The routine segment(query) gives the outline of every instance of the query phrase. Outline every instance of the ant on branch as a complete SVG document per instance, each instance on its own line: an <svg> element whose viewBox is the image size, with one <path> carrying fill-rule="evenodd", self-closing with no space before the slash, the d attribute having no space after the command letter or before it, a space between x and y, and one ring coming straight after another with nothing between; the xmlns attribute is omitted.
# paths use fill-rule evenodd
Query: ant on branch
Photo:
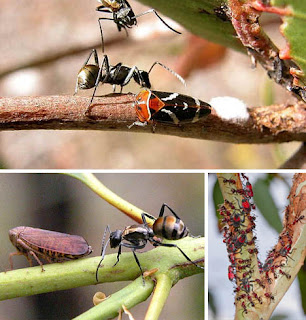
<svg viewBox="0 0 306 320"><path fill-rule="evenodd" d="M159 65L161 66L176 77L185 85L185 80L174 71L161 63L157 61L153 63L149 71L139 70L137 66L130 67L126 66L121 63L118 63L114 66L110 65L108 56L104 54L101 66L99 66L99 58L96 49L93 49L80 70L77 77L74 95L78 92L78 89L90 89L95 87L90 103L91 104L93 100L98 86L101 81L102 84L107 83L113 85L113 92L115 92L116 85L120 85L121 88L120 93L122 92L122 88L128 84L133 79L142 87L150 89L151 85L149 78L149 75L155 65ZM96 64L88 64L88 62L93 54L95 63Z"/></svg>
<svg viewBox="0 0 306 320"><path fill-rule="evenodd" d="M98 271L105 256L106 248L109 242L111 248L115 248L119 247L117 255L117 260L114 266L119 262L122 247L130 248L132 251L137 264L141 272L144 285L143 271L135 251L144 248L148 241L154 246L174 247L178 249L187 260L199 268L204 269L204 268L193 261L186 255L182 249L175 244L169 243L162 243L160 239L155 236L160 236L169 240L177 240L185 237L189 235L189 231L182 221L178 216L165 202L160 209L159 217L157 219L146 213L142 213L142 218L143 224L134 225L126 227L124 230L116 230L112 233L109 226L106 227L102 242L102 246L101 259L96 270L96 279L98 283ZM146 218L154 219L153 230L147 224ZM169 209L174 216L163 216L164 214L165 207ZM104 244L107 230L111 234L105 245Z"/></svg>

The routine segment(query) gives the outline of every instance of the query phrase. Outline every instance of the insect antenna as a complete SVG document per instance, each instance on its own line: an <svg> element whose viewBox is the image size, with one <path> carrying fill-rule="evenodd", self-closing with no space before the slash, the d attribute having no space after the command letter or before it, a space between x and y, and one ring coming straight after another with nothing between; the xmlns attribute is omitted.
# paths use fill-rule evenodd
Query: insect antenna
<svg viewBox="0 0 306 320"><path fill-rule="evenodd" d="M144 12L134 16L134 18L137 18L144 15L152 12L160 19L162 23L168 27L169 29L178 34L180 34L182 33L174 29L163 20L156 11L155 9L150 9Z"/></svg>
<svg viewBox="0 0 306 320"><path fill-rule="evenodd" d="M98 283L98 271L104 258L107 246L110 240L110 237L107 241L105 245L104 244L107 230L110 234L111 233L109 225L107 225L107 227L105 229L102 241L101 258L101 259L97 267L96 272L96 280Z"/></svg>
<svg viewBox="0 0 306 320"><path fill-rule="evenodd" d="M186 83L184 79L177 73L173 70L161 63L157 61L155 62L154 62L148 72L148 74L150 73L155 65L159 65L161 66L172 74L186 87Z"/></svg>

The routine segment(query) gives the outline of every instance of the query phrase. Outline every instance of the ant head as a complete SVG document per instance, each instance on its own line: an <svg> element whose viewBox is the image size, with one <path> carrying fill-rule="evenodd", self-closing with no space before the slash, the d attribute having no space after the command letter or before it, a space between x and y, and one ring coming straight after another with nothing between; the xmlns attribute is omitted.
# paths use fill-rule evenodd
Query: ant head
<svg viewBox="0 0 306 320"><path fill-rule="evenodd" d="M148 88L149 89L151 88L151 84L149 79L149 75L148 72L139 70L139 73L135 73L134 78L135 81L142 87Z"/></svg>
<svg viewBox="0 0 306 320"><path fill-rule="evenodd" d="M110 246L111 248L115 248L120 244L122 237L122 231L120 230L116 230L113 232L111 232L110 237Z"/></svg>

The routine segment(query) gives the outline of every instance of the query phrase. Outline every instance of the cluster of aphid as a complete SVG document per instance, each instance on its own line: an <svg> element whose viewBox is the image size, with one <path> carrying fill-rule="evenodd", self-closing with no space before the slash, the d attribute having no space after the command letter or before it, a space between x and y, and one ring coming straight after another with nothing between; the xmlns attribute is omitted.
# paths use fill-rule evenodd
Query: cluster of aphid
<svg viewBox="0 0 306 320"><path fill-rule="evenodd" d="M149 71L140 70L137 66L129 67L119 63L115 65L110 65L108 56L104 54L103 60L100 66L97 52L94 48L78 73L75 89L75 94L80 89L86 89L95 88L89 106L90 106L94 98L99 83L107 83L113 85L115 93L116 84L120 86L122 93L122 88L128 84L132 79L143 88L135 97L135 109L138 120L133 123L129 128L134 125L144 126L149 122L155 123L160 122L173 124L186 123L192 123L197 121L202 117L209 115L211 111L210 105L195 98L176 93L150 90L151 86L149 75L155 65L159 65L179 79L185 86L185 81L181 76L163 64L157 61L153 63ZM101 34L102 44L102 51L104 52L104 44L101 20L112 20L117 25L118 31L125 30L132 27L137 24L137 18L148 13L153 13L171 30L177 33L180 33L169 26L158 14L153 8L137 15L136 15L127 0L97 0L102 4L96 8L97 11L111 14L113 17L102 17L98 19ZM95 64L88 63L92 55L94 56ZM87 109L86 115L90 114L90 108Z"/></svg>
<svg viewBox="0 0 306 320"><path fill-rule="evenodd" d="M228 269L228 277L235 285L236 300L235 304L240 303L244 313L248 314L248 308L253 307L257 304L263 304L263 298L273 301L275 297L267 290L272 282L271 277L277 278L284 275L287 279L291 279L290 275L282 269L286 264L282 263L290 257L292 242L292 235L289 228L281 233L279 240L279 244L269 252L265 263L261 263L257 258L258 250L255 245L256 237L252 235L255 228L255 217L252 213L252 209L256 209L252 200L253 194L252 186L248 178L245 174L241 174L241 178L242 188L236 188L236 180L222 178L224 184L228 184L229 192L234 195L238 195L242 198L241 203L236 196L235 204L226 200L224 204L220 206L219 210L220 214L223 218L222 221L225 225L223 229L224 242L227 246L228 255L230 262ZM259 278L253 277L254 269L254 262L258 261ZM292 226L302 220L303 216L291 222ZM254 291L253 285L255 282L261 293ZM243 253L243 259L241 253L243 246L247 246L247 250ZM253 260L253 255L257 256Z"/></svg>

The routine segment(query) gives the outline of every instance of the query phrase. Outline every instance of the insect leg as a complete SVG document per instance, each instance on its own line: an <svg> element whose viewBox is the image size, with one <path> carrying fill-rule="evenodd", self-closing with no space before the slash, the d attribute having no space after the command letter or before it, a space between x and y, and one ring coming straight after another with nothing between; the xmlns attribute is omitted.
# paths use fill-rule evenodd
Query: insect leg
<svg viewBox="0 0 306 320"><path fill-rule="evenodd" d="M144 242L144 243L137 245L132 244L128 243L121 243L119 249L120 247L120 254L121 252L121 246L123 246L132 249L133 254L137 264L140 270L142 275L143 283L145 286L145 283L143 275L143 270L141 266L135 251L138 249L141 249L145 247L147 241ZM118 253L119 255L119 252Z"/></svg>
<svg viewBox="0 0 306 320"><path fill-rule="evenodd" d="M139 261L135 252L136 249L133 249L132 251L137 264L141 272L143 283L143 285L145 285L145 281L143 275L143 271Z"/></svg>
<svg viewBox="0 0 306 320"><path fill-rule="evenodd" d="M181 248L174 244L162 243L153 239L149 240L152 242L154 242L152 243L156 246L174 247L176 247L183 255L187 260L196 266L202 269L203 269L205 268L201 266L192 261L184 252Z"/></svg>
<svg viewBox="0 0 306 320"><path fill-rule="evenodd" d="M176 33L180 34L182 33L178 31L169 26L159 15L156 11L155 9L150 9L142 13L135 16L134 18L137 18L144 15L152 12L161 20L164 25L165 25L171 30Z"/></svg>
<svg viewBox="0 0 306 320"><path fill-rule="evenodd" d="M26 256L27 259L30 265L31 268L32 266L32 261L28 256L28 255L22 252L18 251L17 252L11 253L10 252L9 257L10 269L13 270L13 261L12 257L16 255L22 255Z"/></svg>
<svg viewBox="0 0 306 320"><path fill-rule="evenodd" d="M172 74L180 81L181 81L184 86L186 86L186 83L184 79L178 74L173 70L161 63L157 61L155 62L154 62L148 72L148 74L150 73L154 66L158 64L159 65L161 66Z"/></svg>
<svg viewBox="0 0 306 320"><path fill-rule="evenodd" d="M135 72L140 75L137 66L133 66L130 70L125 79L122 85L120 86L122 87L128 84L132 78Z"/></svg>
<svg viewBox="0 0 306 320"><path fill-rule="evenodd" d="M99 83L102 76L102 74L104 63L106 67L105 66L106 70L105 79L103 79L102 83L106 82L107 79L109 74L109 64L107 55L104 55L103 62L102 60L101 67L100 66L99 70L95 85L95 89L94 89L92 97L90 101L89 106L92 104L97 88Z"/></svg>
<svg viewBox="0 0 306 320"><path fill-rule="evenodd" d="M96 279L98 283L98 269L99 269L102 262L104 258L107 246L110 240L109 238L104 246L104 244L107 230L110 234L111 233L109 225L107 225L107 227L105 229L102 241L102 243L101 256L102 256L100 261L97 267L96 272Z"/></svg>
<svg viewBox="0 0 306 320"><path fill-rule="evenodd" d="M174 212L172 208L171 208L165 203L163 203L162 208L161 206L159 217L162 217L164 214L164 210L166 206L176 218L180 220L180 217Z"/></svg>
<svg viewBox="0 0 306 320"><path fill-rule="evenodd" d="M31 258L30 260L29 256L30 255L38 262L41 267L42 271L45 271L43 267L43 265L42 263L35 253L32 249L32 248L28 246L25 242L20 239L18 239L17 242L18 246L19 244L20 246L28 251L27 256L27 258L30 264L31 267L32 265L32 261L30 262Z"/></svg>

